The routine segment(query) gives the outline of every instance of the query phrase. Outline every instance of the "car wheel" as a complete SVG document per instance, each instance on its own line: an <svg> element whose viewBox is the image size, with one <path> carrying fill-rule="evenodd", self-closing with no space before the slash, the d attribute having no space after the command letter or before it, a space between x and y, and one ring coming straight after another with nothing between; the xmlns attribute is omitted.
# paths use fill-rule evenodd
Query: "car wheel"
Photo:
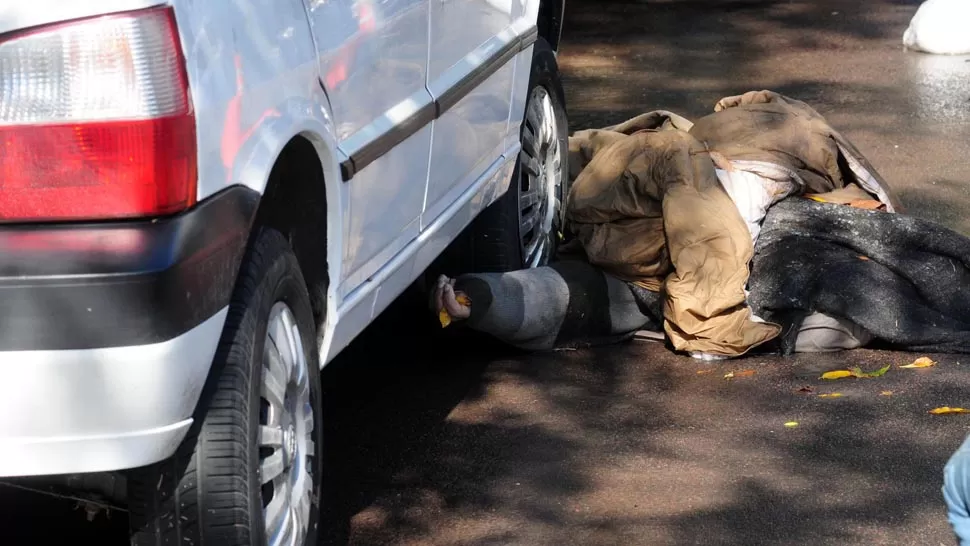
<svg viewBox="0 0 970 546"><path fill-rule="evenodd" d="M502 272L545 265L553 258L563 232L564 202L567 195L568 167L568 129L563 88L555 54L547 42L541 38L534 44L532 65L524 119L520 132L521 149L508 192L479 215L472 227L474 270L479 272L494 271Z"/></svg>
<svg viewBox="0 0 970 546"><path fill-rule="evenodd" d="M285 238L276 230L260 229L242 267L230 307L224 331L189 434L171 459L129 473L129 505L132 545L191 544L217 544L221 546L288 545L315 545L317 533L321 479L320 377L313 322L308 292L296 259Z"/></svg>

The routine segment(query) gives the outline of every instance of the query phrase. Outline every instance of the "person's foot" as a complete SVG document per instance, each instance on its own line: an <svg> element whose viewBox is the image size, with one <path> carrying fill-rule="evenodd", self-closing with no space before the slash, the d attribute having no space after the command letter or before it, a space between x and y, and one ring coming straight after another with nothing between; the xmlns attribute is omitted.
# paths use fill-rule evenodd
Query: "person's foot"
<svg viewBox="0 0 970 546"><path fill-rule="evenodd" d="M455 279L451 279L442 274L437 280L432 301L435 313L441 318L444 313L452 320L463 320L470 317L470 299L463 293L454 289ZM446 325L442 317L443 326Z"/></svg>

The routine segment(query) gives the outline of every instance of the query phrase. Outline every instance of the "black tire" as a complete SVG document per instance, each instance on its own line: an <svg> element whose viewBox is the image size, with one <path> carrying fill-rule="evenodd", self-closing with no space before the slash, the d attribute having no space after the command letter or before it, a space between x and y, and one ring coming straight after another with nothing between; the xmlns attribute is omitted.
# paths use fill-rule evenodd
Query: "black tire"
<svg viewBox="0 0 970 546"><path fill-rule="evenodd" d="M527 177L523 176L521 161L516 161L516 165L508 191L476 218L471 227L473 272L503 272L521 269L527 266L520 230L520 191L527 182ZM565 105L565 98L557 60L552 48L545 39L539 38L534 46L531 73L526 100L531 101L533 90L543 86L551 99L557 123L562 179L556 198L559 205L549 236L549 251L538 265L543 265L553 258L564 230L565 200L568 193L568 126ZM520 141L528 123L523 120Z"/></svg>
<svg viewBox="0 0 970 546"><path fill-rule="evenodd" d="M263 363L262 358L270 313L276 302L285 302L290 309L300 333L307 364L311 404L314 420L315 453L308 462L312 478L312 489L306 545L315 545L319 520L322 465L320 380L315 331L307 289L296 259L283 235L274 230L262 229L255 236L241 269L213 365L196 411L194 425L174 456L167 460L129 473L128 480L131 544L138 546L184 545L254 546L265 545L262 496L258 471L260 456L258 430L261 408L260 394Z"/></svg>

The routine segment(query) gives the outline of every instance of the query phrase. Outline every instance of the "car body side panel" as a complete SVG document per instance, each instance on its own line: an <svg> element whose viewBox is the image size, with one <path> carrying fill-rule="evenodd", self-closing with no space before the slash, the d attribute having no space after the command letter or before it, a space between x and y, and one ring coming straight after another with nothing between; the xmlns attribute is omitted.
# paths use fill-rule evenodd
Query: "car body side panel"
<svg viewBox="0 0 970 546"><path fill-rule="evenodd" d="M353 164L341 178L348 197L342 226L343 250L339 275L330 279L338 285L338 293L341 298L366 281L416 237L427 177L432 127L418 122L416 130L401 140L387 145L387 135L409 118L430 110L431 98L424 85L428 61L428 0L304 0L315 43L321 77L329 95L340 150Z"/></svg>
<svg viewBox="0 0 970 546"><path fill-rule="evenodd" d="M227 0L203 2L198 0L171 0L179 28L197 123L199 194L201 200L231 185L241 184L263 193L272 169L283 148L295 137L304 137L313 144L319 155L327 184L320 188L329 203L328 228L329 241L319 251L327 253L330 278L338 279L343 244L340 238L346 199L339 182L339 162L335 126L325 91L320 82L317 58L304 4L301 0L285 0L269 3L252 0ZM334 317L339 304L335 285L331 286L328 295L328 317Z"/></svg>
<svg viewBox="0 0 970 546"><path fill-rule="evenodd" d="M321 364L326 365L361 332L398 295L431 264L434 260L478 214L507 190L519 149L517 145L498 158L487 171L446 209L421 234L362 285L348 295L341 305L338 321L328 322L321 347Z"/></svg>
<svg viewBox="0 0 970 546"><path fill-rule="evenodd" d="M422 229L430 224L456 197L469 188L504 150L504 137L508 130L509 102L513 72L510 60L515 51L507 47L518 39L511 30L513 0L441 0L432 2L430 37L431 48L428 75L428 89L439 104L438 118L435 122L429 181L422 218ZM467 86L474 86L468 93L457 100L448 98ZM483 81L477 81L476 73L493 72Z"/></svg>

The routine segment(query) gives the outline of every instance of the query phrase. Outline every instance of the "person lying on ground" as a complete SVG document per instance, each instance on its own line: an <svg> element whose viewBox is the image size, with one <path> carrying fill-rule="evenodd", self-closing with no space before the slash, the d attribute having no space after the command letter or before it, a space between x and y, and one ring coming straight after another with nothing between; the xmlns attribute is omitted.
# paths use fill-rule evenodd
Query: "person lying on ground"
<svg viewBox="0 0 970 546"><path fill-rule="evenodd" d="M580 132L570 139L571 169L576 178L567 201L566 215L576 236L574 257L545 268L502 274L478 274L440 279L435 292L435 308L520 348L541 349L602 343L630 337L638 330L661 332L674 349L705 360L740 356L757 347L783 353L848 349L863 346L876 339L899 349L970 353L970 240L939 225L897 213L900 204L861 154L806 104L763 90L721 100L714 114L693 123L666 111L652 112L611 128ZM468 307L459 304L458 291L472 300Z"/></svg>
<svg viewBox="0 0 970 546"><path fill-rule="evenodd" d="M782 326L783 334L758 350L789 354L793 352L825 352L857 348L879 342L889 348L921 352L970 353L970 239L929 221L909 216L791 197L772 207L767 214L752 263L748 298L755 320L767 320ZM478 273L438 278L431 308L438 314L443 308L452 319L521 349L538 350L598 345L628 339L640 331L654 332L654 337L665 338L662 294L614 276L565 247L561 260L546 267L503 273Z"/></svg>

